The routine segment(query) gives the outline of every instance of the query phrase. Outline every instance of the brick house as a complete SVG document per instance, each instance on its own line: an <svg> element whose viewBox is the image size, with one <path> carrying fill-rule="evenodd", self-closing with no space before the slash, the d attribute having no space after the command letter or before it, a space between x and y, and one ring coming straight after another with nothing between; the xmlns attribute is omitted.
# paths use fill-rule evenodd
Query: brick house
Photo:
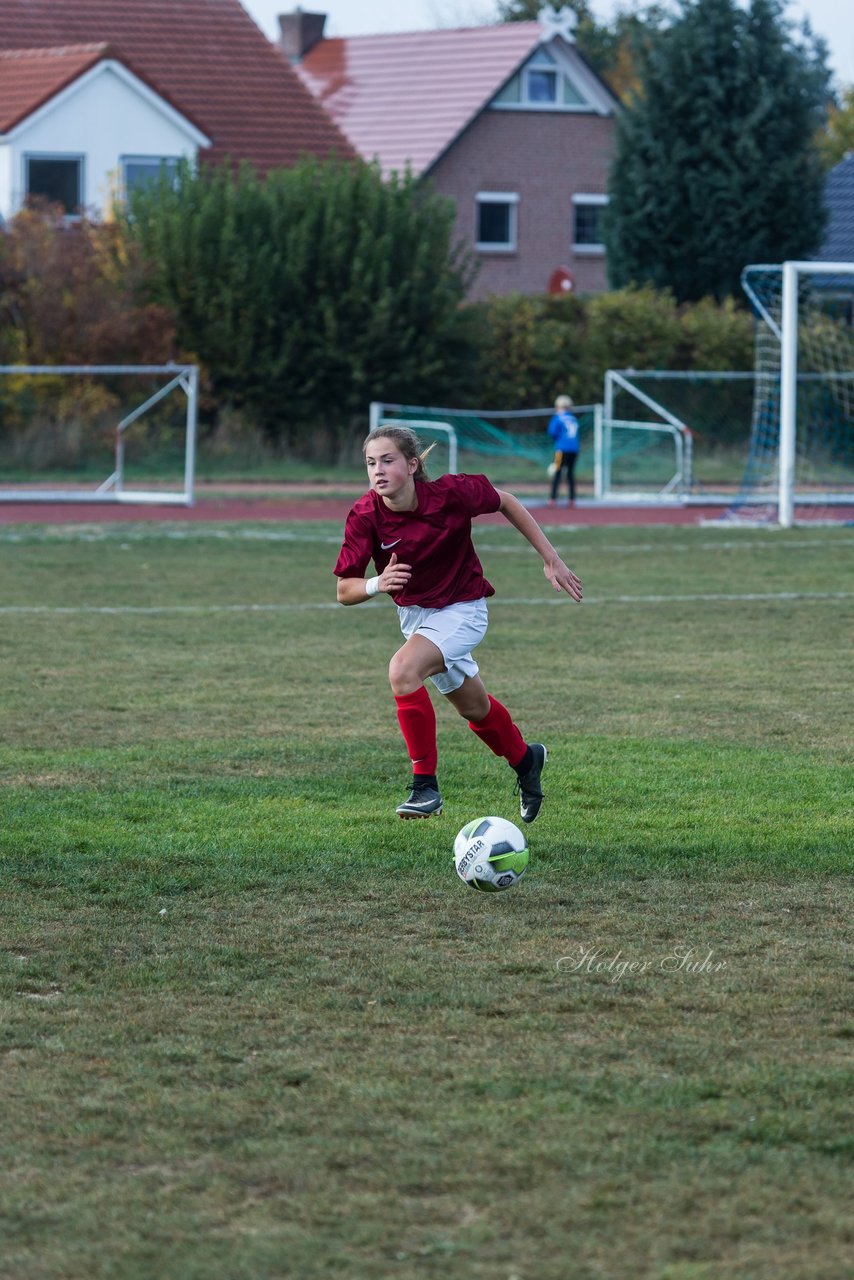
<svg viewBox="0 0 854 1280"><path fill-rule="evenodd" d="M8 218L33 194L59 200L71 213L82 207L107 213L112 193L185 156L207 163L248 161L260 172L291 165L302 155L354 157L353 149L237 0L6 0L0 2L0 215Z"/></svg>
<svg viewBox="0 0 854 1280"><path fill-rule="evenodd" d="M573 14L544 9L539 22L510 23L469 29L324 39L324 15L297 12L280 16L280 47L313 94L364 160L376 161L384 174L410 172L456 202L458 237L474 251L480 266L471 297L520 292L603 291L607 286L605 253L601 232L618 101L580 54L572 37Z"/></svg>

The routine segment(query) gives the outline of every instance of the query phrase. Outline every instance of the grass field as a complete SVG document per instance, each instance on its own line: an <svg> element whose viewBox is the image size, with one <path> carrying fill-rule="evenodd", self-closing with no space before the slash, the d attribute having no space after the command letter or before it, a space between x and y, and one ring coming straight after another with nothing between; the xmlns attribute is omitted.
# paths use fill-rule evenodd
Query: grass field
<svg viewBox="0 0 854 1280"><path fill-rule="evenodd" d="M529 735L549 744L546 806L531 832L532 866L521 887L504 895L475 895L456 881L449 854L456 829L480 813L516 814L511 775L445 705L438 706L444 817L403 824L393 814L409 778L384 672L398 635L390 601L335 608L332 574L338 527L138 525L0 530L2 944L0 948L0 1276L5 1280L271 1280L275 1277L415 1280L839 1280L851 1274L851 922L854 543L851 530L555 529L552 537L586 584L583 606L555 599L532 552L510 529L481 524L476 540L497 594L480 660L485 679Z"/></svg>

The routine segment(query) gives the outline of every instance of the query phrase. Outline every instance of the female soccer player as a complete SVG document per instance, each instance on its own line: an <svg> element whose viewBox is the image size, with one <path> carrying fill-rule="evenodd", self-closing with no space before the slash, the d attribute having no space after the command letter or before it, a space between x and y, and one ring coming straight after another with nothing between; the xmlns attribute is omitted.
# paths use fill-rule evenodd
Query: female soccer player
<svg viewBox="0 0 854 1280"><path fill-rule="evenodd" d="M545 576L555 589L581 601L581 582L566 566L531 515L512 494L495 489L484 475L447 475L430 482L424 468L419 439L407 427L383 426L372 431L363 444L370 490L354 504L347 517L343 543L334 571L338 578L337 600L344 605L361 604L381 592L393 596L405 641L390 660L389 677L401 730L413 765L411 794L396 810L400 818L419 818L441 813L443 803L437 780L436 714L424 683L428 677L494 753L505 759L516 772L522 820L529 824L537 817L543 798L541 775L548 753L543 743L527 744L506 708L486 691L471 653L488 629L486 598L494 594L471 542L471 520L478 515L499 510L543 558ZM371 558L378 573L365 577Z"/></svg>

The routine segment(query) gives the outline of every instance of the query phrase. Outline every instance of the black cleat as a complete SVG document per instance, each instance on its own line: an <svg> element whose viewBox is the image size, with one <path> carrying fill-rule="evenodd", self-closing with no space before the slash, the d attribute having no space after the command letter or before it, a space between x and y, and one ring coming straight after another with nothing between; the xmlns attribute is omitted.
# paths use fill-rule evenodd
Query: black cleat
<svg viewBox="0 0 854 1280"><path fill-rule="evenodd" d="M396 810L399 817L403 819L424 818L441 814L443 806L441 794L434 785L415 785L412 790L407 800L398 806Z"/></svg>
<svg viewBox="0 0 854 1280"><path fill-rule="evenodd" d="M533 823L539 812L544 798L541 783L541 775L548 756L547 748L541 743L528 744L532 755L532 762L527 772L517 774L517 781L514 791L520 792L520 812L522 820L526 823Z"/></svg>

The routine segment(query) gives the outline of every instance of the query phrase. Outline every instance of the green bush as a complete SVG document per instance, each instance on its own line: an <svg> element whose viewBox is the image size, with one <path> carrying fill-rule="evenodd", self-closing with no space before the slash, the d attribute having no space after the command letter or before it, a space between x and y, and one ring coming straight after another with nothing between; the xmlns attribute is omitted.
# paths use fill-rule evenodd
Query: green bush
<svg viewBox="0 0 854 1280"><path fill-rule="evenodd" d="M550 404L557 393L566 392L578 403L594 403L602 399L604 375L609 368L693 370L747 370L753 368L753 322L749 312L737 308L730 299L720 305L709 299L679 307L670 293L646 286L580 298L512 295L494 298L470 308L477 314L480 355L478 386L465 402L485 408L540 407Z"/></svg>
<svg viewBox="0 0 854 1280"><path fill-rule="evenodd" d="M578 299L512 294L491 299L467 308L476 324L471 327L476 336L479 360L469 403L485 408L535 407L552 403L557 390L566 388L568 373L578 368L584 344L585 306Z"/></svg>
<svg viewBox="0 0 854 1280"><path fill-rule="evenodd" d="M250 169L182 170L174 187L165 182L136 194L125 227L129 239L138 244L151 270L152 297L176 310L180 344L195 353L208 369L216 397L242 407L271 440L304 446L312 438L330 441L357 416L364 421L370 399L420 400L459 375L467 347L459 310L468 283L468 263L452 245L453 206L415 184L409 175L382 180L377 168L336 162L307 161L259 179Z"/></svg>

